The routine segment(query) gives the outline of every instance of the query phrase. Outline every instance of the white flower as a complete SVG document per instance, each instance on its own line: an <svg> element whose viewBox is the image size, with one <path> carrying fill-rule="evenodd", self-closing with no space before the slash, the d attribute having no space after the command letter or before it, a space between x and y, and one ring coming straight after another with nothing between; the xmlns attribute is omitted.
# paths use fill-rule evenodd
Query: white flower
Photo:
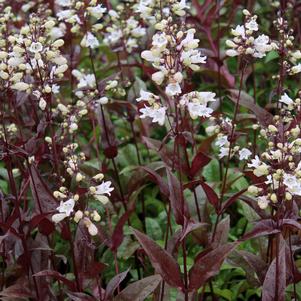
<svg viewBox="0 0 301 301"><path fill-rule="evenodd" d="M20 82L16 83L10 87L12 88L19 91L25 91L29 88L29 84L28 84L24 82Z"/></svg>
<svg viewBox="0 0 301 301"><path fill-rule="evenodd" d="M260 177L268 174L269 166L260 160L258 156L255 156L255 159L253 159L252 158L251 163L248 163L248 167L252 167L254 168L253 172L255 176Z"/></svg>
<svg viewBox="0 0 301 301"><path fill-rule="evenodd" d="M186 4L186 0L180 0L180 2L178 2L172 5L172 9L176 15L180 16L184 16L185 12L184 10L189 8L190 7Z"/></svg>
<svg viewBox="0 0 301 301"><path fill-rule="evenodd" d="M240 150L239 153L239 160L247 160L250 156L252 154L251 151L246 148L244 148Z"/></svg>
<svg viewBox="0 0 301 301"><path fill-rule="evenodd" d="M219 151L220 151L218 156L219 156L220 159L224 158L222 157L227 157L229 154L229 148L227 147L221 147Z"/></svg>
<svg viewBox="0 0 301 301"><path fill-rule="evenodd" d="M291 68L291 72L292 74L296 74L301 72L301 64L300 63L296 65Z"/></svg>
<svg viewBox="0 0 301 301"><path fill-rule="evenodd" d="M165 91L167 95L172 96L174 96L180 94L182 91L180 86L179 83L169 83L166 87Z"/></svg>
<svg viewBox="0 0 301 301"><path fill-rule="evenodd" d="M83 47L89 47L93 49L94 48L98 47L99 45L98 39L90 32L87 32L87 33L83 38L80 44Z"/></svg>
<svg viewBox="0 0 301 301"><path fill-rule="evenodd" d="M239 54L239 52L233 49L230 49L226 50L226 55L232 57L238 56Z"/></svg>
<svg viewBox="0 0 301 301"><path fill-rule="evenodd" d="M285 173L283 179L284 177L283 181L284 185L286 185L288 189L288 190L291 194L301 196L301 183L294 175L288 174Z"/></svg>
<svg viewBox="0 0 301 301"><path fill-rule="evenodd" d="M96 190L95 194L100 195L104 195L106 194L110 196L111 195L111 191L112 191L115 189L111 187L111 181L103 181L101 184L95 187L96 189Z"/></svg>
<svg viewBox="0 0 301 301"><path fill-rule="evenodd" d="M59 93L60 89L60 86L56 85L58 84L53 84L52 87L52 93L56 94Z"/></svg>
<svg viewBox="0 0 301 301"><path fill-rule="evenodd" d="M196 119L198 116L203 117L210 117L213 111L212 109L207 107L204 105L197 103L191 102L186 106L188 106L188 110L190 115L192 119Z"/></svg>
<svg viewBox="0 0 301 301"><path fill-rule="evenodd" d="M156 99L159 99L159 97L154 94L150 92L144 91L142 88L140 91L140 97L135 100L138 102L143 101L147 101L151 103L152 102Z"/></svg>
<svg viewBox="0 0 301 301"><path fill-rule="evenodd" d="M165 75L163 71L159 71L152 74L152 79L157 85L161 85L165 77Z"/></svg>
<svg viewBox="0 0 301 301"><path fill-rule="evenodd" d="M187 34L185 38L181 42L180 47L183 47L187 49L194 49L198 47L199 39L194 39L194 35L196 31L193 27L192 29L187 30Z"/></svg>
<svg viewBox="0 0 301 301"><path fill-rule="evenodd" d="M56 0L56 3L61 6L66 7L70 7L72 5L72 1L70 0Z"/></svg>
<svg viewBox="0 0 301 301"><path fill-rule="evenodd" d="M114 10L109 10L108 14L113 18L119 18L119 14Z"/></svg>
<svg viewBox="0 0 301 301"><path fill-rule="evenodd" d="M47 104L44 98L41 98L39 102L39 107L43 112L45 109Z"/></svg>
<svg viewBox="0 0 301 301"><path fill-rule="evenodd" d="M185 66L190 67L193 71L197 71L199 68L200 67L195 64L205 64L206 62L207 57L205 56L201 56L201 52L195 49L191 49L187 51L183 51L181 54L181 60Z"/></svg>
<svg viewBox="0 0 301 301"><path fill-rule="evenodd" d="M269 201L266 196L259 196L257 201L258 205L261 209L266 209L269 203Z"/></svg>
<svg viewBox="0 0 301 301"><path fill-rule="evenodd" d="M37 53L42 51L43 49L43 47L41 43L39 42L32 42L30 47L29 50L33 53Z"/></svg>
<svg viewBox="0 0 301 301"><path fill-rule="evenodd" d="M294 102L285 92L284 95L282 95L279 101L287 105L291 105L295 103Z"/></svg>
<svg viewBox="0 0 301 301"><path fill-rule="evenodd" d="M100 19L103 15L103 13L105 13L107 9L106 8L101 5L103 4L99 4L99 5L92 7L88 7L88 9L87 9L92 16L98 19Z"/></svg>
<svg viewBox="0 0 301 301"><path fill-rule="evenodd" d="M255 57L260 58L264 57L266 52L268 52L272 50L272 46L269 44L269 37L265 35L259 35L254 41L254 47L256 51L253 55Z"/></svg>
<svg viewBox="0 0 301 301"><path fill-rule="evenodd" d="M65 24L61 23L59 27L53 27L50 32L51 33L49 33L52 40L56 40L64 36L65 34L66 29Z"/></svg>
<svg viewBox="0 0 301 301"><path fill-rule="evenodd" d="M166 37L165 33L156 33L152 38L152 44L153 46L158 48L160 49L164 49L166 46L168 42L167 38Z"/></svg>
<svg viewBox="0 0 301 301"><path fill-rule="evenodd" d="M252 158L251 163L248 163L248 167L258 168L262 162L260 160L258 156L256 154L255 159L253 159Z"/></svg>
<svg viewBox="0 0 301 301"><path fill-rule="evenodd" d="M244 38L245 38L245 29L243 25L237 25L236 28L231 30L232 35L236 36L240 36Z"/></svg>
<svg viewBox="0 0 301 301"><path fill-rule="evenodd" d="M131 30L131 32L133 36L134 37L138 38L144 36L146 33L146 29L140 26L136 27Z"/></svg>
<svg viewBox="0 0 301 301"><path fill-rule="evenodd" d="M68 216L64 213L56 213L58 214L54 214L52 217L52 221L55 223L58 223L67 217Z"/></svg>
<svg viewBox="0 0 301 301"><path fill-rule="evenodd" d="M254 31L258 31L258 25L256 21L257 20L253 20L249 21L248 23L246 23L245 27L249 30Z"/></svg>
<svg viewBox="0 0 301 301"><path fill-rule="evenodd" d="M140 113L142 113L142 115L140 115L140 118L144 119L144 118L148 117L152 118L152 122L155 123L157 123L162 126L163 124L164 126L166 111L166 107L161 107L157 108L147 107L145 106L144 108L140 109Z"/></svg>
<svg viewBox="0 0 301 301"><path fill-rule="evenodd" d="M147 61L152 62L158 62L160 60L160 56L159 53L155 53L155 52L148 50L146 50L141 53L141 57Z"/></svg>
<svg viewBox="0 0 301 301"><path fill-rule="evenodd" d="M65 20L70 18L75 14L75 10L71 9L66 9L68 10L64 10L57 13L57 16L59 20Z"/></svg>
<svg viewBox="0 0 301 301"><path fill-rule="evenodd" d="M229 144L229 140L228 142L227 136L219 136L216 141L215 144L216 145L219 147L222 147L226 145L227 147Z"/></svg>
<svg viewBox="0 0 301 301"><path fill-rule="evenodd" d="M97 235L98 231L97 227L91 222L88 227L88 231L91 236L93 236Z"/></svg>
<svg viewBox="0 0 301 301"><path fill-rule="evenodd" d="M110 30L109 34L107 34L104 40L104 44L105 43L110 45L111 43L112 45L119 41L122 37L122 35L123 35L121 30L119 29L110 29Z"/></svg>
<svg viewBox="0 0 301 301"><path fill-rule="evenodd" d="M94 74L86 74L88 75L83 75L82 79L81 77L78 84L78 88L90 87L91 88L95 87L96 83Z"/></svg>
<svg viewBox="0 0 301 301"><path fill-rule="evenodd" d="M65 216L70 216L70 215L73 211L73 210L75 203L74 199L71 198L64 202L62 201L60 202L60 206L56 208L59 212L59 213L63 213L67 215Z"/></svg>

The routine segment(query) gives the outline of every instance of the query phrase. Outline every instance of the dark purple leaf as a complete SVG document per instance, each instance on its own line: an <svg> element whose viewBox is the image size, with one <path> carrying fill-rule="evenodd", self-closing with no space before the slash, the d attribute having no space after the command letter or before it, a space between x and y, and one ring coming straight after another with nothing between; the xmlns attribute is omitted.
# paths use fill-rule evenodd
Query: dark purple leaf
<svg viewBox="0 0 301 301"><path fill-rule="evenodd" d="M253 97L246 93L246 92L242 91L240 95L239 104L247 108L253 112L256 116L258 121L263 125L267 126L271 123L273 119L273 115L264 109L257 105L254 101ZM231 94L230 98L234 103L238 103L237 102L239 91L234 89L229 89L229 90Z"/></svg>
<svg viewBox="0 0 301 301"><path fill-rule="evenodd" d="M281 231L277 228L277 224L271 219L266 219L268 220L261 220L258 222L256 222L254 228L249 232L244 235L240 240L243 241L262 236L264 236L272 234L278 233Z"/></svg>
<svg viewBox="0 0 301 301"><path fill-rule="evenodd" d="M45 270L34 274L33 276L36 277L52 277L56 279L57 280L61 281L63 283L72 291L76 290L74 282L68 279L59 273L59 272L51 270Z"/></svg>
<svg viewBox="0 0 301 301"><path fill-rule="evenodd" d="M286 244L284 240L280 234L279 236L279 244L278 249L279 247L278 255L273 260L267 271L263 285L262 294L262 301L275 301L273 300L281 301L285 301L286 276Z"/></svg>
<svg viewBox="0 0 301 301"><path fill-rule="evenodd" d="M200 257L197 260L192 267L189 272L189 291L194 290L199 288L206 283L208 279L212 277L218 273L221 266L225 259L231 251L233 251L238 244L239 243L229 243L225 245L222 245Z"/></svg>
<svg viewBox="0 0 301 301"><path fill-rule="evenodd" d="M170 168L166 168L168 182L169 194L169 198L170 202L177 224L182 225L184 225L185 220L189 220L190 217L187 205L185 201L183 193L180 184L179 180L173 175L169 169Z"/></svg>
<svg viewBox="0 0 301 301"><path fill-rule="evenodd" d="M237 200L238 200L241 195L247 191L247 189L244 189L238 192L233 195L222 204L222 206L221 213L222 213Z"/></svg>
<svg viewBox="0 0 301 301"><path fill-rule="evenodd" d="M142 301L146 299L157 287L161 281L162 279L160 275L153 275L148 277L147 277L135 282L128 285L121 293L117 295L114 301Z"/></svg>
<svg viewBox="0 0 301 301"><path fill-rule="evenodd" d="M190 176L193 178L200 170L202 168L206 165L211 161L211 158L206 155L202 152L198 152L194 158L191 165L190 172Z"/></svg>
<svg viewBox="0 0 301 301"><path fill-rule="evenodd" d="M75 301L97 301L97 299L91 296L84 293L74 292L67 292L67 294L70 299L70 300Z"/></svg>
<svg viewBox="0 0 301 301"><path fill-rule="evenodd" d="M208 185L204 182L201 181L200 184L202 187L206 195L208 200L213 207L214 207L216 212L220 211L219 210L219 198L213 189Z"/></svg>
<svg viewBox="0 0 301 301"><path fill-rule="evenodd" d="M120 218L116 226L112 235L111 242L112 242L111 249L113 252L117 251L118 246L119 247L123 240L123 227L125 223L126 223L130 216L133 212L135 208L133 205L132 208L128 208L128 209Z"/></svg>
<svg viewBox="0 0 301 301"><path fill-rule="evenodd" d="M158 245L152 240L145 235L137 230L133 229L134 234L148 256L152 265L157 273L161 275L164 280L173 287L184 288L183 282L181 278L180 269L178 264L174 258L165 250Z"/></svg>
<svg viewBox="0 0 301 301"><path fill-rule="evenodd" d="M108 300L113 296L114 292L120 284L125 278L127 275L129 271L129 269L117 275L110 280L107 286L105 294L105 300Z"/></svg>

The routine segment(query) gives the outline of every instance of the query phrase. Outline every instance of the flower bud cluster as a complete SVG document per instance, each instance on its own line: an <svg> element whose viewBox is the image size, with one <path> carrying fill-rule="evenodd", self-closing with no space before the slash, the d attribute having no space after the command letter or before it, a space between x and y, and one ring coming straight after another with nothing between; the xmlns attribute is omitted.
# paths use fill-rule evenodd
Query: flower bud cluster
<svg viewBox="0 0 301 301"><path fill-rule="evenodd" d="M206 64L206 57L201 55L199 48L199 39L195 38L196 29L192 28L188 28L183 24L178 26L177 18L186 15L181 13L173 11L168 19L163 19L159 22L155 24L156 31L152 38L152 46L150 50L146 50L141 53L141 57L145 60L152 63L153 67L158 70L152 74L152 80L159 86L164 86L166 95L183 108L188 110L192 119L199 117L209 117L213 111L212 109L207 107L207 103L215 101L215 94L210 92L202 92L194 91L183 95L182 92L186 72L196 71L200 69L199 64ZM152 122L157 122L162 126L164 123L167 107L160 104L158 96L148 92L142 91L140 98L137 99L138 102L142 100L147 101L149 106L140 109L141 118L149 117L152 118ZM182 4L186 2L181 1Z"/></svg>
<svg viewBox="0 0 301 301"><path fill-rule="evenodd" d="M40 16L33 14L30 16L29 23L23 26L17 31L10 33L10 29L9 22L12 17L11 8L7 7L1 17L3 21L0 26L0 79L2 87L11 89L18 92L24 92L32 95L36 100L40 109L44 111L48 104L52 94L59 93L59 85L57 84L64 75L68 68L67 60L61 53L60 49L64 44L63 39L53 39L51 33L56 23L52 18Z"/></svg>
<svg viewBox="0 0 301 301"><path fill-rule="evenodd" d="M232 29L231 33L235 38L226 41L226 45L231 48L226 51L226 55L233 57L242 55L255 57L256 58L261 58L265 56L267 52L277 48L276 44L270 41L270 38L266 35L262 34L261 36L257 34L259 28L256 15L251 15L250 12L245 9L243 13L245 17L243 25L237 25L235 29Z"/></svg>
<svg viewBox="0 0 301 301"><path fill-rule="evenodd" d="M280 101L283 105L279 115L275 115L272 123L265 127L261 128L260 133L260 138L267 143L266 151L252 159L248 166L256 177L263 178L259 182L264 184L250 186L248 190L250 193L257 197L259 207L264 209L269 205L279 207L286 201L290 201L295 197L301 196L301 164L300 160L301 142L300 134L301 132L300 126L297 120L300 120L301 106L301 102L299 98L293 100L286 94L281 96Z"/></svg>
<svg viewBox="0 0 301 301"><path fill-rule="evenodd" d="M139 47L140 41L142 37L145 37L146 33L146 28L140 24L139 16L133 12L133 6L128 3L117 5L116 10L112 9L108 11L105 27L104 40L103 40L105 44L116 49L117 50L126 51L130 53L135 49Z"/></svg>
<svg viewBox="0 0 301 301"><path fill-rule="evenodd" d="M100 45L98 40L96 36L95 36L99 31L103 29L103 25L99 21L107 10L102 4L98 4L97 0L84 1L72 0L56 0L59 9L56 13L58 20L65 22L71 26L71 32L75 34L80 34L84 27L84 35L80 43L81 46L84 47L96 48Z"/></svg>

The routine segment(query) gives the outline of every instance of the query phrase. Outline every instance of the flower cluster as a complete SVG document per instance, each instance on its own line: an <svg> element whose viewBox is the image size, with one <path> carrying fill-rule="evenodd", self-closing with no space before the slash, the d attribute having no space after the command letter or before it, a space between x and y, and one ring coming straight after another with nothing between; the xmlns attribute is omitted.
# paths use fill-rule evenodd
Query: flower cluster
<svg viewBox="0 0 301 301"><path fill-rule="evenodd" d="M64 45L64 41L60 39L53 40L51 32L55 25L55 21L50 18L42 18L31 14L30 23L25 25L17 32L10 34L8 38L4 38L8 29L7 23L12 16L10 7L5 10L3 17L7 22L3 22L1 26L0 59L0 76L3 87L10 88L16 91L25 92L36 98L40 109L44 111L51 98L50 94L55 94L59 93L59 87L58 82L63 76L68 67L66 58L60 52L60 48Z"/></svg>
<svg viewBox="0 0 301 301"><path fill-rule="evenodd" d="M265 56L267 52L277 48L276 44L270 41L270 38L266 35L262 34L261 36L257 34L259 27L257 21L257 16L255 15L252 16L247 10L242 10L245 16L244 25L237 25L231 32L234 37L232 40L227 40L226 45L232 49L227 50L226 53L227 55L232 57L242 55L248 55L257 58L261 58Z"/></svg>
<svg viewBox="0 0 301 301"><path fill-rule="evenodd" d="M52 218L53 222L58 223L62 221L66 218L71 218L77 223L81 222L86 226L88 231L91 236L97 235L98 231L97 226L92 222L99 222L101 218L100 214L94 209L90 209L88 206L84 211L80 209L76 210L74 209L80 201L80 198L78 194L73 195L69 192L67 188L62 186L59 190L54 192L54 197L60 200L60 205L55 209L59 212L54 214L53 213ZM92 195L93 197L104 205L109 202L107 195L110 196L112 191L115 190L111 186L111 181L103 181L104 175L101 173L96 175L92 179L92 184L89 188L88 193ZM81 174L77 173L76 179ZM74 165L74 162L68 162L72 165ZM81 175L81 181L83 178ZM93 184L98 184L96 186ZM80 208L80 205L77 206Z"/></svg>
<svg viewBox="0 0 301 301"><path fill-rule="evenodd" d="M133 14L132 6L130 7L124 4L120 4L116 7L116 11L112 9L108 11L107 22L106 20L104 43L109 46L114 47L123 51L127 51L128 53L132 53L134 49L138 48L141 38L146 35L146 28L139 24L139 20L138 16Z"/></svg>
<svg viewBox="0 0 301 301"><path fill-rule="evenodd" d="M283 105L279 115L275 115L271 124L266 128L260 129L260 134L267 143L266 151L252 159L248 166L256 177L262 178L257 185L250 186L248 191L257 197L260 208L265 209L270 202L274 206L278 207L282 205L284 201L290 201L296 196L301 196L301 166L299 156L301 148L300 127L296 120L300 120L301 102L300 98L292 99L287 94L283 94L279 100Z"/></svg>
<svg viewBox="0 0 301 301"><path fill-rule="evenodd" d="M95 34L102 30L103 26L99 21L107 10L102 4L97 4L97 0L87 1L65 0L55 0L58 5L59 9L56 13L58 20L65 22L71 26L71 33L77 34L81 32L82 28L84 28L84 35L81 41L80 45L83 47L97 48L100 44Z"/></svg>
<svg viewBox="0 0 301 301"><path fill-rule="evenodd" d="M182 9L176 12L173 9L174 17L171 16L155 24L156 32L152 38L152 46L150 50L146 50L141 53L141 57L145 60L152 63L153 67L158 70L152 74L152 80L159 86L164 86L166 95L171 99L184 108L188 110L192 119L199 117L209 117L213 111L212 109L207 107L208 103L214 101L215 94L210 92L203 92L193 91L183 95L182 91L184 84L185 72L198 71L200 68L199 64L206 64L206 56L202 56L199 48L199 39L195 38L196 29L192 28L187 29L184 25L179 25L175 22L174 18L185 15L184 7L186 8L185 2L181 1ZM161 104L158 96L146 91L141 91L141 97L136 101L146 100L149 105L139 110L142 114L140 118L151 117L153 122L157 122L161 125L164 123L167 107Z"/></svg>
<svg viewBox="0 0 301 301"><path fill-rule="evenodd" d="M286 74L293 75L301 72L301 63L297 63L301 58L301 51L292 49L294 45L293 43L294 39L293 30L289 28L288 23L284 18L280 17L274 21L274 25L279 32L279 40L277 43L277 47L279 56L283 56L286 58L283 62L284 71Z"/></svg>
<svg viewBox="0 0 301 301"><path fill-rule="evenodd" d="M135 12L139 14L141 19L145 22L150 24L154 24L159 21L167 18L173 14L181 17L185 15L186 11L189 7L186 2L186 0L181 0L179 1L175 0L163 1L165 0L160 1L156 0L139 0L137 4L134 6Z"/></svg>

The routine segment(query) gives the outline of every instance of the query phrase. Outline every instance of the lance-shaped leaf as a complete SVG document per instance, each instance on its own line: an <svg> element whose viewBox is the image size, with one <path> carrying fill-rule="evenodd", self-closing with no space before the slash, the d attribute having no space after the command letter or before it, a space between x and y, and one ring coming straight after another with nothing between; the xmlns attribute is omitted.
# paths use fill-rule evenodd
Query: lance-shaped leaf
<svg viewBox="0 0 301 301"><path fill-rule="evenodd" d="M216 193L215 192L210 186L205 183L201 181L200 184L202 187L206 195L208 200L215 209L216 212L218 212L219 208L219 199Z"/></svg>
<svg viewBox="0 0 301 301"><path fill-rule="evenodd" d="M141 167L144 171L148 173L149 177L158 185L161 193L166 197L170 196L169 195L169 191L168 187L166 183L163 179L157 172L152 169L148 167Z"/></svg>
<svg viewBox="0 0 301 301"><path fill-rule="evenodd" d="M206 155L203 152L199 151L194 158L191 165L190 171L189 173L192 178L200 171L200 169L209 163L211 159Z"/></svg>
<svg viewBox="0 0 301 301"><path fill-rule="evenodd" d="M154 275L147 277L133 283L132 283L126 287L123 291L114 298L114 301L142 301L146 299L157 287L161 281L162 279L160 275Z"/></svg>
<svg viewBox="0 0 301 301"><path fill-rule="evenodd" d="M181 288L185 288L181 277L180 270L179 266L175 259L165 250L158 245L146 235L137 230L133 229L134 234L148 256L151 263L157 273L161 275L164 280L171 286Z"/></svg>
<svg viewBox="0 0 301 301"><path fill-rule="evenodd" d="M76 288L74 281L72 281L68 279L58 272L57 271L49 270L45 270L34 274L33 276L36 277L51 277L55 278L55 279L60 281L66 285L71 291L74 291Z"/></svg>
<svg viewBox="0 0 301 301"><path fill-rule="evenodd" d="M271 301L275 300L280 301L285 301L286 276L286 244L284 240L280 234L279 239L279 243L278 247L279 249L276 256L267 271L263 285L262 296L262 301Z"/></svg>
<svg viewBox="0 0 301 301"><path fill-rule="evenodd" d="M207 253L203 256L199 257L192 267L189 272L189 290L194 290L199 288L205 284L207 280L217 274L222 264L229 253L234 250L238 243L228 243L228 244L220 246Z"/></svg>
<svg viewBox="0 0 301 301"><path fill-rule="evenodd" d="M256 115L257 119L261 124L266 126L270 124L273 119L273 115L264 109L257 105L254 101L253 97L249 95L244 91L241 91L240 95L239 104L247 108L253 112ZM237 102L239 91L234 89L229 89L229 90L231 94L230 99L235 103Z"/></svg>
<svg viewBox="0 0 301 301"><path fill-rule="evenodd" d="M167 174L169 193L169 198L170 202L177 224L182 225L184 225L185 220L189 220L190 215L189 214L188 208L184 198L180 183L178 179L173 175L169 169L170 168L166 168Z"/></svg>
<svg viewBox="0 0 301 301"><path fill-rule="evenodd" d="M222 204L222 206L221 213L222 213L230 206L236 201L240 198L241 195L247 191L247 189L244 189L238 192L233 195Z"/></svg>
<svg viewBox="0 0 301 301"><path fill-rule="evenodd" d="M264 236L272 234L279 233L280 231L277 226L276 221L275 223L272 219L268 219L266 220L262 220L258 222L256 222L254 228L249 232L244 235L240 240L243 241L253 238Z"/></svg>
<svg viewBox="0 0 301 301"><path fill-rule="evenodd" d="M110 280L107 286L105 294L105 300L108 300L112 297L114 292L120 284L125 278L127 275L129 271L129 269L117 275Z"/></svg>

